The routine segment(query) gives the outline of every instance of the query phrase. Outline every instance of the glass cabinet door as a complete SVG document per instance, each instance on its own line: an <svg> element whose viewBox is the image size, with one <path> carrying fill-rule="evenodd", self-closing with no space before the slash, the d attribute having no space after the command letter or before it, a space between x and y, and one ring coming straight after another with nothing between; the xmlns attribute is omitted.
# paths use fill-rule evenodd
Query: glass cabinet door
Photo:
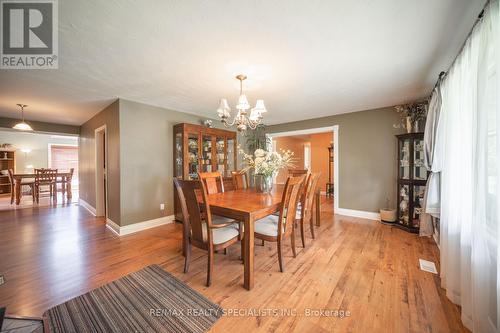
<svg viewBox="0 0 500 333"><path fill-rule="evenodd" d="M225 159L226 161L225 154L225 138L223 137L217 137L216 140L216 161L217 171L221 173L224 177L226 175L225 172Z"/></svg>
<svg viewBox="0 0 500 333"><path fill-rule="evenodd" d="M420 216L423 212L423 202L425 190L425 186L418 185L414 185L413 190L413 208L412 225L410 226L417 228L419 227Z"/></svg>
<svg viewBox="0 0 500 333"><path fill-rule="evenodd" d="M398 197L399 212L398 221L402 224L408 226L410 225L409 216L410 204L409 199L410 201L410 189L409 185L401 184L400 183Z"/></svg>
<svg viewBox="0 0 500 333"><path fill-rule="evenodd" d="M203 135L202 138L202 168L203 172L212 172L212 148L213 150L212 143L212 137L210 136Z"/></svg>
<svg viewBox="0 0 500 333"><path fill-rule="evenodd" d="M188 179L197 179L198 177L197 173L199 170L199 137L198 133L188 133Z"/></svg>
<svg viewBox="0 0 500 333"><path fill-rule="evenodd" d="M414 179L417 180L426 180L427 178L427 170L424 165L424 161L423 140L421 139L415 139L414 142L414 165L413 169Z"/></svg>
<svg viewBox="0 0 500 333"><path fill-rule="evenodd" d="M400 144L399 154L400 164L399 177L402 179L409 179L410 177L410 140L408 139L404 139L406 140L401 140L399 144Z"/></svg>
<svg viewBox="0 0 500 333"><path fill-rule="evenodd" d="M234 153L236 148L235 145L235 140L231 138L227 138L227 172L229 175L232 171L236 171L235 168Z"/></svg>
<svg viewBox="0 0 500 333"><path fill-rule="evenodd" d="M183 151L182 146L183 142L182 133L176 133L175 138L175 158L174 177L177 178L182 179L183 175Z"/></svg>

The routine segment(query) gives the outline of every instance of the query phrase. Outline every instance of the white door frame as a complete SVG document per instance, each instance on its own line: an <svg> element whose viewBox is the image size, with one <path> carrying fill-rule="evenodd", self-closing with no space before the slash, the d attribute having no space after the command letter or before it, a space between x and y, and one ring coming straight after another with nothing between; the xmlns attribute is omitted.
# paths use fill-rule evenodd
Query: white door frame
<svg viewBox="0 0 500 333"><path fill-rule="evenodd" d="M108 190L108 179L107 175L108 161L108 147L107 143L108 139L107 134L107 128L105 124L95 130L95 174L96 208L96 216L105 216L107 220L109 207L107 198ZM106 168L104 171L102 167L104 161ZM103 186L104 178L106 186L105 191ZM104 134L104 146L101 138L103 138L102 134ZM103 152L104 154L105 161L102 160ZM104 152L102 150L104 147Z"/></svg>
<svg viewBox="0 0 500 333"><path fill-rule="evenodd" d="M334 209L337 213L339 206L339 189L340 185L339 180L339 145L340 145L338 132L339 130L339 125L335 125L333 126L325 127L308 129L291 131L270 133L266 133L266 137L270 138L273 141L274 138L280 137L302 135L314 134L328 132L333 132L334 158Z"/></svg>

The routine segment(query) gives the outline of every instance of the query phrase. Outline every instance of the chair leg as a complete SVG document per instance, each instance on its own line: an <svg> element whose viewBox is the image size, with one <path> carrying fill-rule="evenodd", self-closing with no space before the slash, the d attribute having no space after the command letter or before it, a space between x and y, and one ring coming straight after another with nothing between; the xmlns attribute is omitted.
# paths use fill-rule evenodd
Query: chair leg
<svg viewBox="0 0 500 333"><path fill-rule="evenodd" d="M240 242L241 246L241 255L240 259L242 262L243 264L244 262L244 240L243 238Z"/></svg>
<svg viewBox="0 0 500 333"><path fill-rule="evenodd" d="M282 255L282 246L281 241L279 238L277 242L278 258L280 270L282 272L284 272L284 267Z"/></svg>
<svg viewBox="0 0 500 333"><path fill-rule="evenodd" d="M315 239L314 227L314 223L312 218L311 216L310 225L310 230L312 238Z"/></svg>
<svg viewBox="0 0 500 333"><path fill-rule="evenodd" d="M303 248L305 248L305 235L304 222L302 218L300 221L300 227L301 239Z"/></svg>
<svg viewBox="0 0 500 333"><path fill-rule="evenodd" d="M191 245L189 242L186 246L185 253L184 274L185 273L187 273L189 269L190 260L191 254Z"/></svg>
<svg viewBox="0 0 500 333"><path fill-rule="evenodd" d="M15 187L13 186L11 186L11 200L10 204L12 205L14 202L14 195Z"/></svg>
<svg viewBox="0 0 500 333"><path fill-rule="evenodd" d="M265 242L262 238L262 242L261 245L264 246L265 246Z"/></svg>
<svg viewBox="0 0 500 333"><path fill-rule="evenodd" d="M210 245L208 251L208 257L207 276L207 284L206 282L207 287L211 285L211 280L212 278L214 254L213 249Z"/></svg>
<svg viewBox="0 0 500 333"><path fill-rule="evenodd" d="M226 247L224 250L224 255L227 255L228 254L228 250Z"/></svg>
<svg viewBox="0 0 500 333"><path fill-rule="evenodd" d="M292 230L291 237L290 236L291 240L291 245L292 249L293 257L296 258L296 252L295 239L295 235L296 231L294 227Z"/></svg>
<svg viewBox="0 0 500 333"><path fill-rule="evenodd" d="M32 197L32 201L35 202L35 197L34 184L33 184L31 185L30 185Z"/></svg>

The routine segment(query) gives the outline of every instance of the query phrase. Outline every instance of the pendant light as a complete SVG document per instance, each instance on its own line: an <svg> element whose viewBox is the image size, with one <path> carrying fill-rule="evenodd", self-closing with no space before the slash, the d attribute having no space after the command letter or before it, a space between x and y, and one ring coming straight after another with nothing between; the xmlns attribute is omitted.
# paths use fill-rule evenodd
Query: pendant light
<svg viewBox="0 0 500 333"><path fill-rule="evenodd" d="M13 126L13 130L14 129L22 131L33 131L32 127L24 121L24 108L28 106L28 105L21 104L17 104L21 109L22 117L22 121Z"/></svg>

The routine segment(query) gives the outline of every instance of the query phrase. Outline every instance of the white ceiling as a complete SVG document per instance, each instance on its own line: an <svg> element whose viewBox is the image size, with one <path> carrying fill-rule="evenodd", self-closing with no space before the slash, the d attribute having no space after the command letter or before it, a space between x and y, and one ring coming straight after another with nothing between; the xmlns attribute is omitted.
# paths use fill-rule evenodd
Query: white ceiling
<svg viewBox="0 0 500 333"><path fill-rule="evenodd" d="M15 103L28 103L26 119L80 125L117 97L214 118L219 98L226 96L234 107L239 85L233 77L240 72L249 75L245 89L252 105L258 97L265 99L269 111L265 116L266 123L272 124L393 105L427 96L441 71L447 69L471 28L485 1L457 0L384 0L330 1L308 0L252 1L232 0L206 1L63 0L59 0L59 70L0 70L0 116L17 117Z"/></svg>

